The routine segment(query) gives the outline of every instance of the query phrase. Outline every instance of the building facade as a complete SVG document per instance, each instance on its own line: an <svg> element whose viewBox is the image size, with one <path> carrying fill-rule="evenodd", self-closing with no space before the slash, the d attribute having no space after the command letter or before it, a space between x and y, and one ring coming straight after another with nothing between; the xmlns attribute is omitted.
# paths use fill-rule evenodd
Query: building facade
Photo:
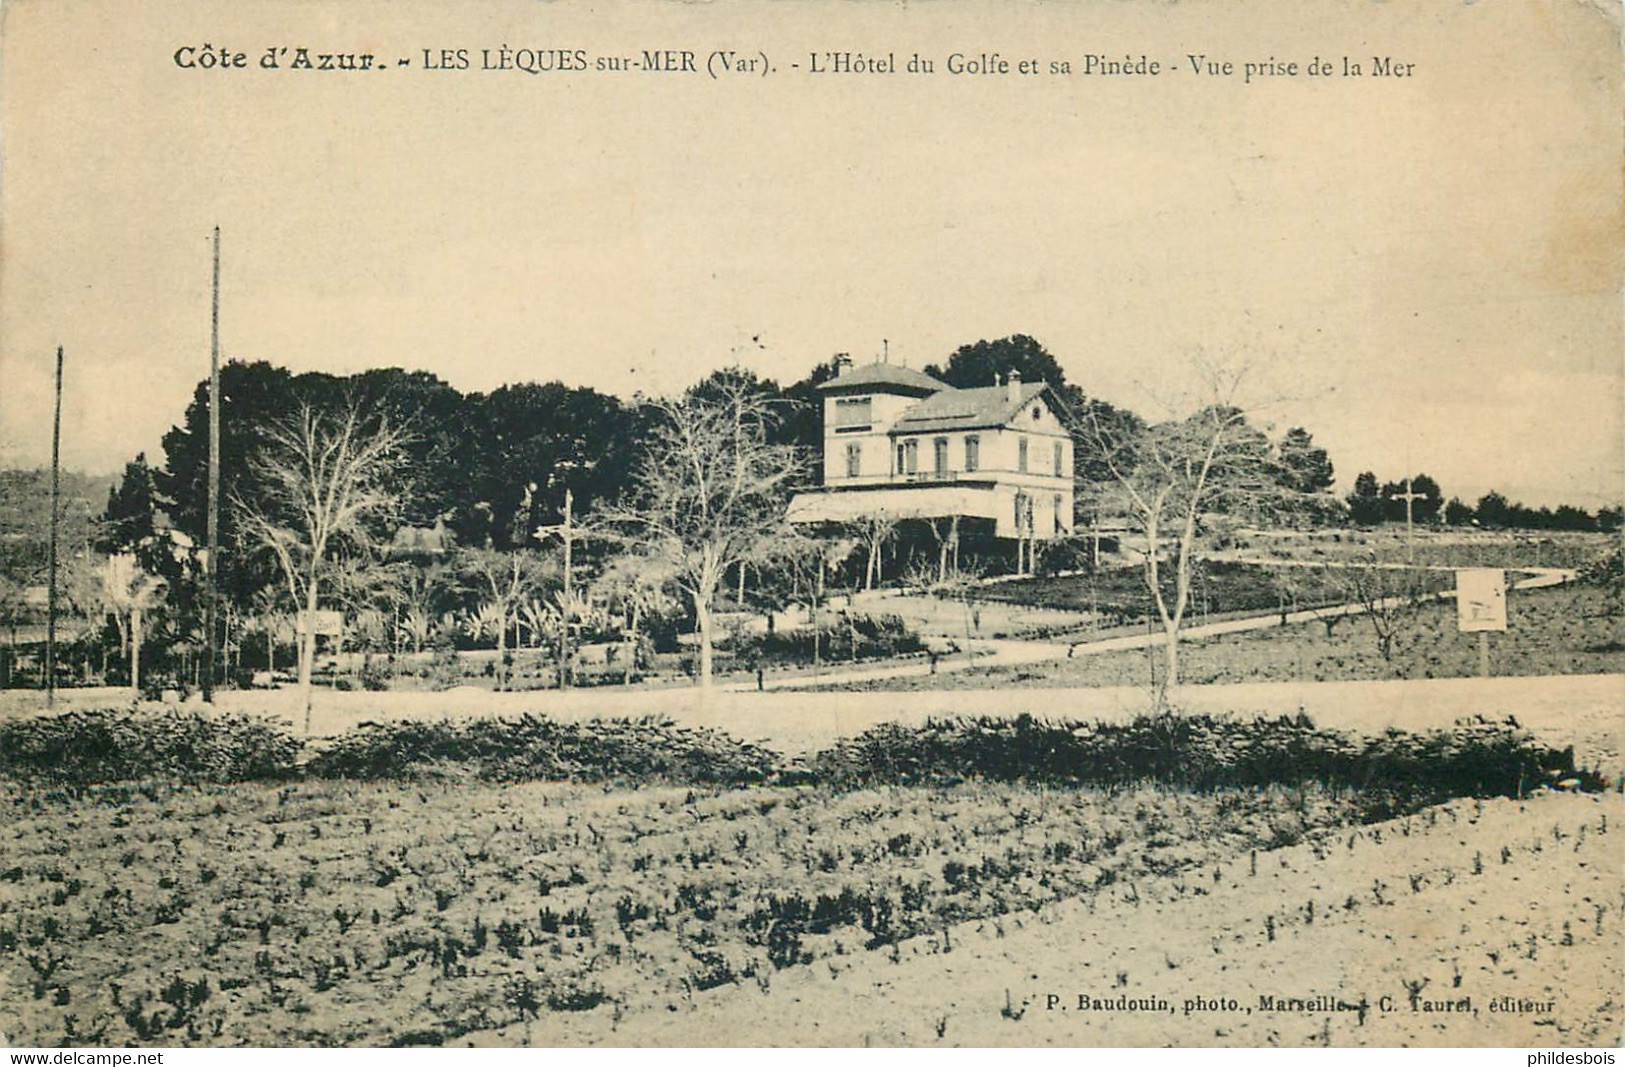
<svg viewBox="0 0 1625 1067"><path fill-rule="evenodd" d="M823 400L822 489L796 495L789 508L792 522L831 525L882 514L895 519L956 520L964 532L1012 540L1049 540L1070 535L1073 521L1073 442L1059 415L1052 392L1043 383L1024 383L1014 372L1006 382L975 388L955 388L917 370L885 363L853 367L847 357L837 357L837 376L819 387Z"/></svg>

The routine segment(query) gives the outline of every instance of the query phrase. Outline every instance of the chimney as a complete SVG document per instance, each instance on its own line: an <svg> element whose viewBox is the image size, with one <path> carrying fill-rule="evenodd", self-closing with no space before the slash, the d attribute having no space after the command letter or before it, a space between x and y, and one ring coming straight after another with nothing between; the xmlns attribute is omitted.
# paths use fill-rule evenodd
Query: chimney
<svg viewBox="0 0 1625 1067"><path fill-rule="evenodd" d="M837 377L846 375L852 368L852 359L849 353L841 352L843 353L837 353L834 359L836 374Z"/></svg>
<svg viewBox="0 0 1625 1067"><path fill-rule="evenodd" d="M1007 393L1008 403L1013 405L1019 402L1021 398L1021 375L1019 369L1012 369L1009 373L1007 381Z"/></svg>

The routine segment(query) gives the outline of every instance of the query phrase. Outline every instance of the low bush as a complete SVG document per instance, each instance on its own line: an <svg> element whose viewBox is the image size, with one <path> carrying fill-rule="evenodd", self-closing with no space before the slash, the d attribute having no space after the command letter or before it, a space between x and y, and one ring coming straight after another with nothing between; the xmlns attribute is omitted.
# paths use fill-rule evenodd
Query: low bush
<svg viewBox="0 0 1625 1067"><path fill-rule="evenodd" d="M466 773L490 781L562 780L579 781L663 781L675 783L737 785L765 780L775 772L777 756L768 750L742 743L718 731L680 727L668 720L654 718L597 720L571 724L528 715L513 719L485 719L466 721L368 723L335 739L309 761L306 772L317 777L375 779Z"/></svg>
<svg viewBox="0 0 1625 1067"><path fill-rule="evenodd" d="M924 646L919 637L909 630L901 616L852 614L838 616L816 628L800 627L769 633L744 634L734 641L731 651L736 659L758 665L811 663L814 659L815 637L819 656L829 661L867 658L885 658L921 651Z"/></svg>
<svg viewBox="0 0 1625 1067"><path fill-rule="evenodd" d="M1578 580L1583 584L1615 591L1625 588L1625 557L1619 548L1615 548L1600 557L1591 560L1578 569Z"/></svg>
<svg viewBox="0 0 1625 1067"><path fill-rule="evenodd" d="M1541 746L1514 724L1477 720L1426 733L1393 732L1371 739L1316 727L1307 716L1240 719L1167 713L1116 723L1041 720L1033 717L936 719L919 726L882 725L818 753L808 766L812 779L851 786L949 781L965 778L1116 787L1145 782L1204 792L1219 788L1318 785L1368 794L1373 815L1461 796L1520 795L1537 786L1575 775L1572 751Z"/></svg>
<svg viewBox="0 0 1625 1067"><path fill-rule="evenodd" d="M301 743L278 724L241 715L206 715L175 709L155 713L130 709L97 709L0 723L0 776L26 781L76 784L156 778L188 782L226 782L286 778L294 775Z"/></svg>

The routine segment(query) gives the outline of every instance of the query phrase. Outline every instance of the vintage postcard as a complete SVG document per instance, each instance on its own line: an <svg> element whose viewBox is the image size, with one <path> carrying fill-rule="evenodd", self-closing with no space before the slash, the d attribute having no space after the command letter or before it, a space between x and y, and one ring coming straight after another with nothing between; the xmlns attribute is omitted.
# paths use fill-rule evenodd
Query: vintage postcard
<svg viewBox="0 0 1625 1067"><path fill-rule="evenodd" d="M1625 1021L1624 706L1625 319L1621 303L1621 10L1607 2L852 2L848 0L441 3L10 0L0 30L0 1043L29 1048L885 1046L1516 1047L1603 1064Z"/></svg>

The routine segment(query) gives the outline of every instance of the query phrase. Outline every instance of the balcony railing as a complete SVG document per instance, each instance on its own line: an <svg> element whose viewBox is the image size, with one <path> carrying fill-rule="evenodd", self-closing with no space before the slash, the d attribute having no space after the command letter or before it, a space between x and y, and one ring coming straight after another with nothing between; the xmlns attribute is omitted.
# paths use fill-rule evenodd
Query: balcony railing
<svg viewBox="0 0 1625 1067"><path fill-rule="evenodd" d="M961 472L949 471L921 470L922 471L905 472L897 476L903 480L912 483L946 483L958 481Z"/></svg>

